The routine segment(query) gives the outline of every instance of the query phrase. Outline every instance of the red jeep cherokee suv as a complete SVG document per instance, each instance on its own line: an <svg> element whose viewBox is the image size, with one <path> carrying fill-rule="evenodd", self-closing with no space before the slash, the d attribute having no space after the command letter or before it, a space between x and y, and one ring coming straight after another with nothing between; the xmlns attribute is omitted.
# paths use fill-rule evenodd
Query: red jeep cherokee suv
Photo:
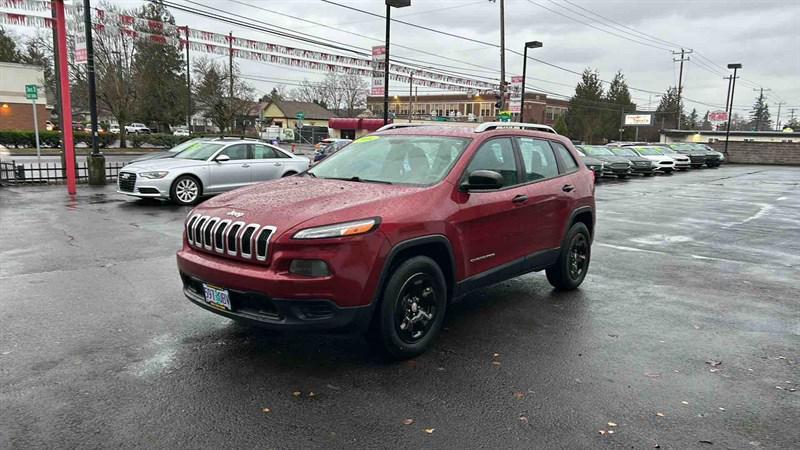
<svg viewBox="0 0 800 450"><path fill-rule="evenodd" d="M186 217L184 244L176 257L186 296L195 304L229 318L268 327L289 329L358 327L372 335L369 339L394 358L408 358L424 351L439 332L448 304L473 290L533 271L546 270L548 281L559 290L579 287L588 269L595 215L593 174L581 162L570 140L553 133L525 130L525 125L485 124L476 128L422 126L390 129L358 139L305 173L229 192L202 203Z"/></svg>

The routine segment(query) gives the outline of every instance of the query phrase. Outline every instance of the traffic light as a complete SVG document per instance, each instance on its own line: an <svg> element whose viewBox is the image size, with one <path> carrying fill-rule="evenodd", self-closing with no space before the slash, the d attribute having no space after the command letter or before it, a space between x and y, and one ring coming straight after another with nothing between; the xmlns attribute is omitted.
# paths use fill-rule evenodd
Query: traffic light
<svg viewBox="0 0 800 450"><path fill-rule="evenodd" d="M499 110L500 108L501 110L502 104L501 99L502 99L501 95L499 93L495 93L495 100L496 98L495 108Z"/></svg>

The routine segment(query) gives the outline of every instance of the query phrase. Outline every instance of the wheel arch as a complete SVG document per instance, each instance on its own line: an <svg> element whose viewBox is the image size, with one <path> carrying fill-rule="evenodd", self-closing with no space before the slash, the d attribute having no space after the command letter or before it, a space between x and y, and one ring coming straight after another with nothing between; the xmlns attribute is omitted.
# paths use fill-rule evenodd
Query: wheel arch
<svg viewBox="0 0 800 450"><path fill-rule="evenodd" d="M564 237L574 224L579 222L585 224L590 234L590 240L594 239L595 218L594 209L589 206L584 206L575 209L571 214L566 228L562 234Z"/></svg>
<svg viewBox="0 0 800 450"><path fill-rule="evenodd" d="M384 292L386 281L395 267L404 261L415 256L427 256L434 260L439 266L445 276L448 298L452 298L455 289L456 275L455 259L450 241L443 235L428 235L405 240L393 246L384 261L378 285L376 300L380 300Z"/></svg>

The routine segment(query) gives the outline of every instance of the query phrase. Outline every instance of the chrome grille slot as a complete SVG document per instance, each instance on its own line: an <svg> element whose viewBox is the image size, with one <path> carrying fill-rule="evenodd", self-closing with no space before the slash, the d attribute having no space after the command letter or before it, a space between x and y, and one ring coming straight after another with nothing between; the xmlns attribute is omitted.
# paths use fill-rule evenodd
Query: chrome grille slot
<svg viewBox="0 0 800 450"><path fill-rule="evenodd" d="M244 229L241 235L240 242L240 253L243 258L250 259L252 256L253 236L260 226L261 225L255 224L248 224Z"/></svg>
<svg viewBox="0 0 800 450"><path fill-rule="evenodd" d="M187 221L186 228L186 233L187 239L190 245L194 245L194 232L193 227L195 223L199 217L199 215L194 215Z"/></svg>
<svg viewBox="0 0 800 450"><path fill-rule="evenodd" d="M269 241L275 231L274 227L266 226L261 229L256 238L256 259L260 261L265 261L268 255L268 247Z"/></svg>
<svg viewBox="0 0 800 450"><path fill-rule="evenodd" d="M231 222L230 220L223 220L218 223L213 231L213 247L216 252L220 253L224 253L225 241L224 237L225 233L225 230Z"/></svg>
<svg viewBox="0 0 800 450"><path fill-rule="evenodd" d="M219 220L218 218L210 218L206 223L203 228L203 238L204 248L208 250L212 250L213 240L213 230Z"/></svg>
<svg viewBox="0 0 800 450"><path fill-rule="evenodd" d="M202 228L205 223L208 219L208 216L203 216L196 221L194 228L194 245L202 248Z"/></svg>
<svg viewBox="0 0 800 450"><path fill-rule="evenodd" d="M233 256L237 256L238 244L237 246L238 238L238 233L244 225L244 222L234 222L228 229L226 233L227 254Z"/></svg>

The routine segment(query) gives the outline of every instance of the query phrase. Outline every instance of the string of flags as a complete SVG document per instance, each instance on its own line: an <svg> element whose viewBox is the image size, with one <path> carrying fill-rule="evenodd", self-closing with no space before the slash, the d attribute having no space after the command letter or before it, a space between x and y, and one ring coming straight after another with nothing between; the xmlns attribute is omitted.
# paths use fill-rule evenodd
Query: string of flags
<svg viewBox="0 0 800 450"><path fill-rule="evenodd" d="M188 44L190 51L220 55L232 53L234 57L254 61L316 71L342 73L374 78L383 75L384 63L369 58L349 56L299 48L180 26L156 20L151 20L121 13L111 13L94 7L93 33L102 34L119 34L128 39L141 40L167 45L175 45L183 49ZM498 89L496 84L464 77L453 76L390 62L390 80L408 83L413 75L414 85L448 91L473 91ZM45 29L51 29L54 24L53 18L35 14L50 13L50 0L0 0L0 8L14 11L0 11L0 25L17 26ZM86 59L83 7L79 2L68 6L68 28L73 37L75 62L82 64Z"/></svg>

